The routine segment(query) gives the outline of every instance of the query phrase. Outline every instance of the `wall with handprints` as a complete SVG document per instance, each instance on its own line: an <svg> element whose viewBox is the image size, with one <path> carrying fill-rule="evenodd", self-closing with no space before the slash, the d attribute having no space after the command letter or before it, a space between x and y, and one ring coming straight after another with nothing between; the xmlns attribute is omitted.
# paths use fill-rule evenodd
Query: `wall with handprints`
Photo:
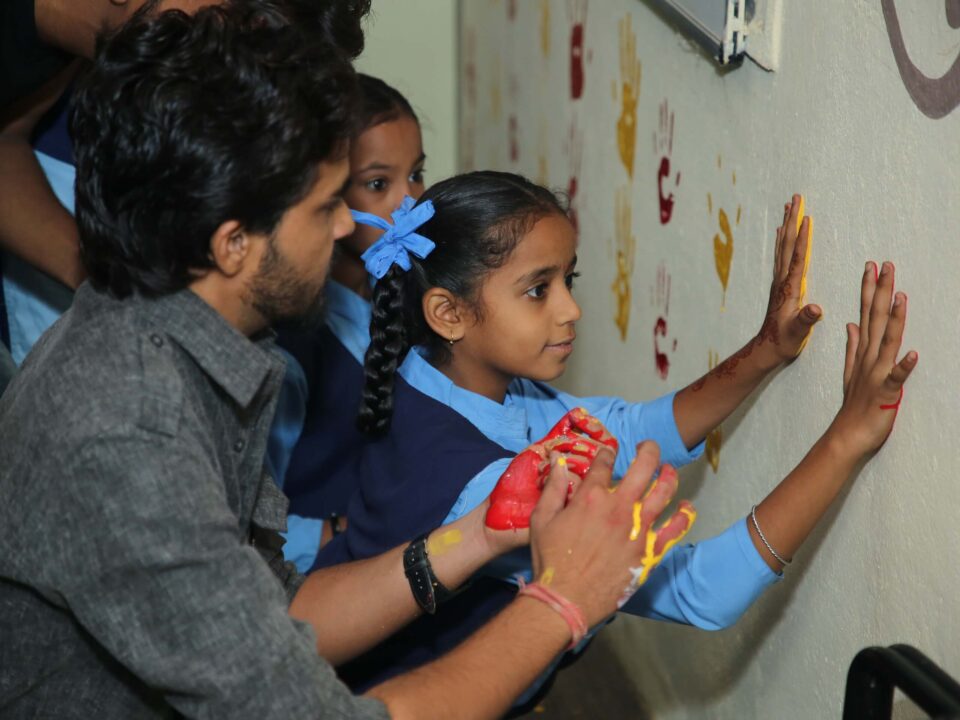
<svg viewBox="0 0 960 720"><path fill-rule="evenodd" d="M953 508L960 508L960 455L955 448L960 419L959 332L960 283L954 279L960 245L960 0L783 3L780 69L771 74L748 62L739 69L722 70L641 0L461 0L461 155L474 167L509 169L540 180L569 197L580 234L578 298L583 308L575 350L560 386L581 395L610 394L641 402L684 386L729 357L759 330L769 295L777 227L791 192L802 192L817 225L806 300L822 305L825 314L803 355L782 370L706 440L704 458L681 471L681 490L701 511L692 538L710 537L743 516L791 469L828 425L840 404L845 322L857 320L860 276L867 259L896 261L899 287L911 296L905 346L920 350L921 365L911 378L895 431L886 446L859 473L783 577L731 630L718 633L623 617L604 632L656 718L839 718L846 668L860 647L910 641L960 677L960 616L951 601L960 595L960 575L949 568L960 537Z"/></svg>

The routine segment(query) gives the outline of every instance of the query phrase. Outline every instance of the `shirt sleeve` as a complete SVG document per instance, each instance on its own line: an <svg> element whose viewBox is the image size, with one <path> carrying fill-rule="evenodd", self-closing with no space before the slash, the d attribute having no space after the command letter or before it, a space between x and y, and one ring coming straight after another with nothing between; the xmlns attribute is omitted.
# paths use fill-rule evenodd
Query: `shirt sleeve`
<svg viewBox="0 0 960 720"><path fill-rule="evenodd" d="M295 564L299 572L305 574L313 567L320 545L323 523L322 519L305 517L297 515L287 515L287 531L282 534L286 541L283 549L284 557Z"/></svg>
<svg viewBox="0 0 960 720"><path fill-rule="evenodd" d="M286 367L279 395L274 419L269 432L266 459L265 464L278 485L282 488L293 451L300 436L305 422L308 385L303 367L291 354L282 348L278 347L286 362Z"/></svg>
<svg viewBox="0 0 960 720"><path fill-rule="evenodd" d="M718 630L732 626L767 588L781 579L783 575L773 572L759 554L750 538L745 519L741 519L718 536L692 545L677 546L668 553L659 566L652 571L647 581L622 608L623 612L654 619L692 625L705 630Z"/></svg>
<svg viewBox="0 0 960 720"><path fill-rule="evenodd" d="M691 449L687 448L677 428L673 407L675 391L649 402L629 402L621 398L609 397L596 397L578 398L540 383L525 381L519 385L523 405L527 410L533 441L545 435L565 413L577 407L583 407L605 425L609 432L617 438L621 448L615 463L614 471L615 477L623 477L635 455L634 448L643 440L654 440L660 447L662 461L679 468L699 458L705 447L703 440Z"/></svg>
<svg viewBox="0 0 960 720"><path fill-rule="evenodd" d="M316 718L321 712L332 717L387 718L381 703L353 696L316 652L312 628L289 618L284 587L255 548L238 535L238 520L225 496L229 482L207 454L176 438L150 436L100 439L82 450L57 508L62 520L57 560L39 571L51 588L62 597L79 622L110 655L148 686L162 688L167 701L179 714L196 717Z"/></svg>

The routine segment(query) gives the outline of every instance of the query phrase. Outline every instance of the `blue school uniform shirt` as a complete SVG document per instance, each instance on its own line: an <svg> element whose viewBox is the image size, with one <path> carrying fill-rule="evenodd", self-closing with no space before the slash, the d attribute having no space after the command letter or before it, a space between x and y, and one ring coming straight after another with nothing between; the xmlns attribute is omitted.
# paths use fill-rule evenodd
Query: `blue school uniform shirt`
<svg viewBox="0 0 960 720"><path fill-rule="evenodd" d="M460 388L427 362L419 349L413 349L402 364L396 382L393 417L388 435L365 445L359 466L358 490L348 509L350 524L346 532L325 547L318 556L318 567L375 555L469 513L487 497L514 456L547 433L567 411L581 406L602 421L624 449L615 461L614 474L620 478L630 465L635 445L648 438L659 442L662 460L679 467L699 457L704 445L688 450L678 432L673 414L673 393L645 404L605 397L577 398L540 383L518 378L512 383L502 404ZM769 569L751 542L744 519L720 535L696 544L675 547L622 610L633 614L714 629L730 626L778 576ZM462 599L454 610L445 605L434 618L420 618L410 631L389 641L390 651L380 654L379 661L398 663L387 670L362 679L353 685L359 690L431 659L451 647L491 616L489 593L472 605ZM483 574L507 580L530 570L528 549L494 561ZM503 607L516 590L501 583L505 590L494 604ZM409 643L406 656L395 646Z"/></svg>
<svg viewBox="0 0 960 720"><path fill-rule="evenodd" d="M326 288L325 320L320 328L312 332L280 332L279 341L288 362L268 446L268 467L291 501L284 551L286 559L293 561L301 572L306 572L314 563L320 542L322 519L332 514L345 515L357 475L352 466L359 456L359 446L364 440L354 423L363 385L363 358L369 343L370 303L336 281L328 280Z"/></svg>

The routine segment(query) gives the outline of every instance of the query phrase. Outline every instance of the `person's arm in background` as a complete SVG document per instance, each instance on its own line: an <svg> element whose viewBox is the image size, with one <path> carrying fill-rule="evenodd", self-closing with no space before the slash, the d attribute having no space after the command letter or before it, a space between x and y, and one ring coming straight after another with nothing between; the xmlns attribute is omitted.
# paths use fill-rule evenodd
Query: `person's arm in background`
<svg viewBox="0 0 960 720"><path fill-rule="evenodd" d="M86 276L79 255L79 233L73 217L56 198L35 156L30 142L31 134L42 116L58 99L77 71L78 62L74 62L33 94L0 112L0 226L0 248L11 252L70 288L76 288Z"/></svg>
<svg viewBox="0 0 960 720"><path fill-rule="evenodd" d="M613 452L603 448L569 504L564 508L569 480L565 467L555 463L540 500L531 518L531 541L535 575L545 585L580 608L588 626L595 625L615 611L640 567L650 559L646 539L651 532L656 535L655 547L676 541L689 527L689 518L679 511L656 532L652 528L656 517L666 508L677 488L677 474L666 465L646 496L648 483L659 462L659 451L654 443L643 443L628 473L612 493ZM373 688L367 695L382 700L394 718L492 718L501 716L514 700L571 641L571 631L559 614L542 602L522 595L485 626L443 658Z"/></svg>

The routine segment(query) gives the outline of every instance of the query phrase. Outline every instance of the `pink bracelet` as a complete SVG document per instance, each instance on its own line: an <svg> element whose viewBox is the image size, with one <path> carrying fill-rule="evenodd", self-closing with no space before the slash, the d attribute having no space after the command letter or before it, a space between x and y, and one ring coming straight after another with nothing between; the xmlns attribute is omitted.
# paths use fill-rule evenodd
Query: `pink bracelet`
<svg viewBox="0 0 960 720"><path fill-rule="evenodd" d="M559 594L538 582L528 584L520 577L520 589L517 595L525 595L540 600L559 613L570 628L572 638L568 650L576 647L582 640L586 634L588 629L583 613L579 607Z"/></svg>

